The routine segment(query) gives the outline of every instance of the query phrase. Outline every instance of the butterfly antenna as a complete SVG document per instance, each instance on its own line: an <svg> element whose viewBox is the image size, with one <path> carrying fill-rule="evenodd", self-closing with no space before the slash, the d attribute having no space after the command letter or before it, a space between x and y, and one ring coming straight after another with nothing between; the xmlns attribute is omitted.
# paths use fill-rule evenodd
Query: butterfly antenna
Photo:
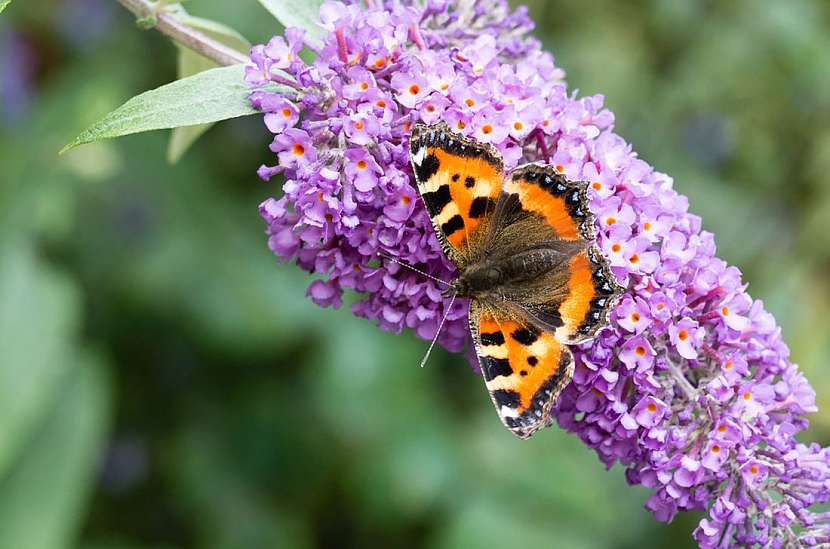
<svg viewBox="0 0 830 549"><path fill-rule="evenodd" d="M438 338L449 313L456 298L456 294L453 294L448 305L440 323L439 324L437 331L427 350L425 355L420 363L420 367L423 368L425 365Z"/></svg>
<svg viewBox="0 0 830 549"><path fill-rule="evenodd" d="M395 263L411 270L421 275L447 287L451 287L451 284L445 281L431 275L406 263L402 262L395 258L382 252L378 252L378 255Z"/></svg>

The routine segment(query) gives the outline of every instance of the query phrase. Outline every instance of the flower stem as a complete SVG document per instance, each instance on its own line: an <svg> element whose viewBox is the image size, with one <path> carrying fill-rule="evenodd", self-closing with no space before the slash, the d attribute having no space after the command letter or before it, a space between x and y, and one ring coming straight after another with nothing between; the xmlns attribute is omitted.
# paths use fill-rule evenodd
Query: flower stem
<svg viewBox="0 0 830 549"><path fill-rule="evenodd" d="M176 18L174 14L167 13L158 7L156 3L145 0L116 0L123 6L141 20L153 22L152 27L171 38L178 43L221 65L234 65L250 61L247 56L219 42L196 30L189 27Z"/></svg>

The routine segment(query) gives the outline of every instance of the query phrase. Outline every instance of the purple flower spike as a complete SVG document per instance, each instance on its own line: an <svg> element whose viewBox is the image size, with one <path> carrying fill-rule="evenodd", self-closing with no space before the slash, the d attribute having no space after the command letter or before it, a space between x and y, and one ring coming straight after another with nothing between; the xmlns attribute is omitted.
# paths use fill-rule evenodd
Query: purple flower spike
<svg viewBox="0 0 830 549"><path fill-rule="evenodd" d="M793 363L774 318L746 293L739 271L716 257L714 236L702 230L702 219L688 212L688 199L674 191L672 178L653 169L613 130L614 115L602 107L602 96L579 97L567 91L563 72L527 33L533 28L525 10L510 11L506 0L478 0L473 2L378 0L367 10L358 3L324 2L320 23L328 32L312 65L298 57L304 35L295 29L252 49L245 79L252 86L251 105L265 113L265 125L273 134L276 165L257 170L262 179L284 174L283 197L264 201L260 207L273 253L318 276L306 293L320 306L340 306L344 287L362 294L352 312L394 332L410 329L425 340L434 336L445 312L448 316L438 342L451 351L462 352L468 340L466 303L458 301L451 308L439 283L378 256L380 251L444 281L456 274L444 256L413 184L407 146L413 123L443 120L455 131L490 143L502 153L507 170L525 162L546 162L571 179L586 181L596 223L597 243L627 293L595 340L573 347L576 363L573 381L560 396L553 413L561 427L577 434L608 467L621 462L629 482L643 484L653 491L645 505L658 520L669 521L681 510L708 510L693 535L701 547L813 545L830 541L830 514L812 510L830 499L830 449L799 443L794 437L808 425L805 414L816 411L814 391ZM269 83L294 81L299 95L289 102L266 90Z"/></svg>

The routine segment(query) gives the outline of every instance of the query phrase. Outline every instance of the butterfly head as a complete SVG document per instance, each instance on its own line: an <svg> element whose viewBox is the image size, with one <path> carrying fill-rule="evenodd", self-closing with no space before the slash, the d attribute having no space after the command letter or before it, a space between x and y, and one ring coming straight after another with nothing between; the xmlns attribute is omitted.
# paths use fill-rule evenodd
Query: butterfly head
<svg viewBox="0 0 830 549"><path fill-rule="evenodd" d="M503 270L498 265L488 262L481 263L472 265L463 272L449 287L444 290L444 296L454 295L458 297L476 297L498 286L504 282L504 275Z"/></svg>

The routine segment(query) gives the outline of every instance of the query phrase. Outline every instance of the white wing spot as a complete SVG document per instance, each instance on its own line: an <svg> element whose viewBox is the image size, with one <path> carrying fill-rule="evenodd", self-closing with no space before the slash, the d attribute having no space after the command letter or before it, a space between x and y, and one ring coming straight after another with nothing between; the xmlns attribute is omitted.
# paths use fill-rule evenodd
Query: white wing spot
<svg viewBox="0 0 830 549"><path fill-rule="evenodd" d="M413 164L420 166L424 160L426 156L426 147L422 147L412 156Z"/></svg>
<svg viewBox="0 0 830 549"><path fill-rule="evenodd" d="M500 415L503 417L507 417L516 418L520 416L517 410L503 405L500 411Z"/></svg>

